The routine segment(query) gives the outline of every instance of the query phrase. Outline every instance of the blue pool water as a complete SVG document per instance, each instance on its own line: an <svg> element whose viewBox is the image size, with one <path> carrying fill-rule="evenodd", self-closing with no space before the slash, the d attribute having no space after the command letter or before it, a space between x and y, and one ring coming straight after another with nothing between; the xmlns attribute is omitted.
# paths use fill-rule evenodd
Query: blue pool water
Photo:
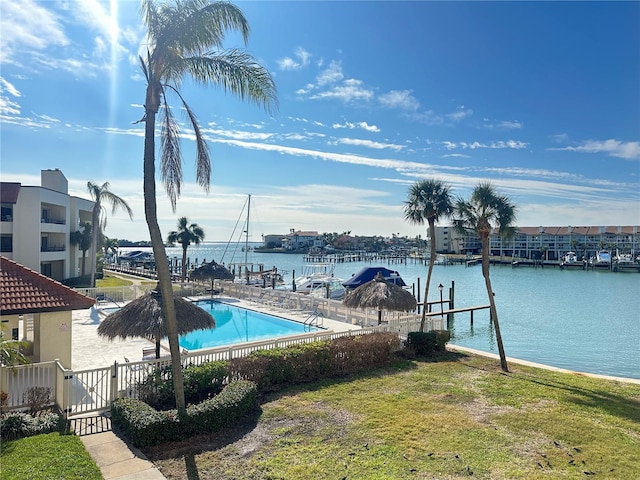
<svg viewBox="0 0 640 480"><path fill-rule="evenodd" d="M259 312L212 300L194 302L200 307L210 313L216 321L215 329L194 331L179 338L180 347L190 350L194 350L238 343L268 339L308 332L318 331L318 328L306 326L301 323L288 320Z"/></svg>

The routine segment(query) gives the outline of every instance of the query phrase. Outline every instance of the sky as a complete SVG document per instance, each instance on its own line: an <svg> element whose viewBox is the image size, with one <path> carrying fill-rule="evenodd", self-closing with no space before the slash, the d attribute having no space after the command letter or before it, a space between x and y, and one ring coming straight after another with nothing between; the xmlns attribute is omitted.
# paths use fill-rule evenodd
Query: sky
<svg viewBox="0 0 640 480"><path fill-rule="evenodd" d="M212 155L211 189L208 193L194 183L194 143L182 115L184 185L174 213L158 178L159 225L165 237L182 215L203 228L208 241L231 241L241 234L247 196L251 194L249 240L261 242L261 235L289 233L290 229L370 235L426 236L426 227L405 222L402 211L410 186L429 177L450 183L454 195L466 198L478 182L489 181L517 205L517 226L640 225L640 2L253 2L237 1L252 28L247 46L234 31L225 36L224 48L243 48L272 73L278 92L278 109L273 113L243 101L215 86L204 87L185 80L180 92L196 114ZM135 213L132 221L122 212L108 215L107 237L146 241L149 237L144 217L142 186L143 126L141 122L146 84L137 59L146 39L137 1L59 0L14 0L0 3L0 179L40 186L40 170L58 168L67 176L70 194L88 198L87 182L109 182L111 191L127 201Z"/></svg>

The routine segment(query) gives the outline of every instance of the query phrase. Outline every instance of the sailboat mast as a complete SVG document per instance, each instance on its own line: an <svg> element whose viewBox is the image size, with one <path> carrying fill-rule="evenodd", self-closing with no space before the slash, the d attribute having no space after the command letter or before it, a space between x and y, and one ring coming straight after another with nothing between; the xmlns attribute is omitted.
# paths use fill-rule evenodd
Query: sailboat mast
<svg viewBox="0 0 640 480"><path fill-rule="evenodd" d="M247 212L246 224L245 235L245 266L246 267L248 272L248 244L249 230L250 210L251 198L251 194L248 195Z"/></svg>

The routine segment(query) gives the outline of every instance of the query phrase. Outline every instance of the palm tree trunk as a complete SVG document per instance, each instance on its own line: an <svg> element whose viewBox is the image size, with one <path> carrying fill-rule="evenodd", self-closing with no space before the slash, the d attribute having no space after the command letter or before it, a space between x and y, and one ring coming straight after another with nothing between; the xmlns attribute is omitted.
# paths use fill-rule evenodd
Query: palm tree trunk
<svg viewBox="0 0 640 480"><path fill-rule="evenodd" d="M183 246L182 262L181 275L181 280L183 284L185 282L186 274L186 269L187 251L187 247Z"/></svg>
<svg viewBox="0 0 640 480"><path fill-rule="evenodd" d="M500 360L502 371L509 372L503 345L498 319L496 306L491 284L489 272L489 234L482 235L482 271L490 304L490 310L491 320L494 325Z"/></svg>
<svg viewBox="0 0 640 480"><path fill-rule="evenodd" d="M85 273L86 255L86 250L83 250L82 252L83 254L81 264L81 276L84 277Z"/></svg>
<svg viewBox="0 0 640 480"><path fill-rule="evenodd" d="M178 339L175 306L173 300L173 291L166 253L161 232L157 220L157 211L155 177L155 112L151 111L147 105L145 124L144 170L144 189L145 215L150 235L156 266L160 290L163 300L162 313L166 323L172 363L172 375L177 409L179 414L186 413L183 376ZM147 103L149 103L152 94L147 94Z"/></svg>
<svg viewBox="0 0 640 480"><path fill-rule="evenodd" d="M96 199L93 210L92 215L92 238L91 253L92 251L91 260L91 272L90 287L95 289L95 277L97 261L97 240L99 232L99 228L98 224L99 220L100 205L98 200Z"/></svg>
<svg viewBox="0 0 640 480"><path fill-rule="evenodd" d="M435 220L430 217L428 221L429 225L429 234L431 239L430 246L430 260L428 269L428 273L425 286L424 292L423 309L420 327L420 332L424 332L425 325L426 321L426 313L428 305L428 295L429 289L432 273L433 267L436 257L435 232Z"/></svg>

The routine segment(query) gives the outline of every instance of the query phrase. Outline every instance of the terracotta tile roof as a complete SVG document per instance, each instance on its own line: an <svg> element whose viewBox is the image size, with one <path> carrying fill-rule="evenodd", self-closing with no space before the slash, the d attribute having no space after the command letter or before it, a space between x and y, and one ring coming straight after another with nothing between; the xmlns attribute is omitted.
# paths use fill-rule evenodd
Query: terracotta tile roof
<svg viewBox="0 0 640 480"><path fill-rule="evenodd" d="M25 267L10 259L0 256L0 315L48 312L55 311L65 311L90 308L94 304L95 300L79 293L61 283Z"/></svg>

